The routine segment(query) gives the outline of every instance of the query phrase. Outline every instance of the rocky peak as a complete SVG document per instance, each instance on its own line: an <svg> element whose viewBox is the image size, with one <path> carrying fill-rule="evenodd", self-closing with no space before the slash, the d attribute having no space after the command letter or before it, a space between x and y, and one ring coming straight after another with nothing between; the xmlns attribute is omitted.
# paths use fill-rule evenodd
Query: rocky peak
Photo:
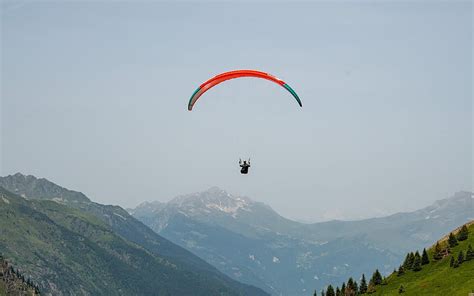
<svg viewBox="0 0 474 296"><path fill-rule="evenodd" d="M439 211L452 208L471 209L474 211L474 202L473 193L465 191L461 191L456 193L451 197L439 200L438 200L430 206L425 209L431 212Z"/></svg>
<svg viewBox="0 0 474 296"><path fill-rule="evenodd" d="M209 213L215 211L230 214L235 216L239 210L245 210L249 211L254 202L248 198L232 195L225 191L217 187L212 187L205 191L179 196L170 201L168 204L175 207L179 208L182 212L190 214L195 213Z"/></svg>
<svg viewBox="0 0 474 296"><path fill-rule="evenodd" d="M28 199L49 199L61 202L91 202L83 193L66 189L44 178L37 178L31 175L24 175L20 173L4 177L0 177L0 186L11 192L22 196Z"/></svg>

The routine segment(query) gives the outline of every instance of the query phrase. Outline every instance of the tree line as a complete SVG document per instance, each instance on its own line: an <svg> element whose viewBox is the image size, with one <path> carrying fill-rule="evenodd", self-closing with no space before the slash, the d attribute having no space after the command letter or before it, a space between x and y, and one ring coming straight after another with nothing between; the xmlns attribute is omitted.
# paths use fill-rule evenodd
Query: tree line
<svg viewBox="0 0 474 296"><path fill-rule="evenodd" d="M466 250L461 250L456 257L453 253L450 259L450 267L456 268L460 266L463 262L469 261L474 259L474 251L471 245L472 244L469 244ZM454 247L458 245L458 241L463 241L467 239L468 237L468 230L466 226L467 225L464 225L459 232L457 236L457 237L451 233L450 234L448 238L448 245L450 248Z"/></svg>

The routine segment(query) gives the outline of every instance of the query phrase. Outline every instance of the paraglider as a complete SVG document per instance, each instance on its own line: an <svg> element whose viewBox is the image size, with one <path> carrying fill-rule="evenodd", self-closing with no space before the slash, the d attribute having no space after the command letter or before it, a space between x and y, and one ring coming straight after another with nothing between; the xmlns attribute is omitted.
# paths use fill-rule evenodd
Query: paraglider
<svg viewBox="0 0 474 296"><path fill-rule="evenodd" d="M269 81L273 82L281 86L287 90L293 97L301 108L302 106L302 102L297 94L287 83L280 79L270 74L263 72L255 70L236 70L219 74L208 80L199 86L194 92L189 100L188 105L188 110L192 111L195 104L200 97L206 92L210 89L219 84L225 81L238 78L247 77L251 77L265 79ZM239 165L241 169L241 174L248 174L249 169L250 165L250 160L246 161L239 160Z"/></svg>
<svg viewBox="0 0 474 296"><path fill-rule="evenodd" d="M241 174L248 174L248 170L251 165L250 164L250 160L249 158L248 162L244 160L243 163L241 159L239 159L239 164L241 168Z"/></svg>
<svg viewBox="0 0 474 296"><path fill-rule="evenodd" d="M280 85L286 89L292 95L299 105L302 108L302 103L300 99L296 93L286 82L267 73L255 70L234 70L236 71L231 71L220 74L208 80L199 86L192 95L189 101L188 106L188 110L191 111L194 105L199 98L207 91L213 87L227 80L245 77L251 77L265 79L271 81Z"/></svg>

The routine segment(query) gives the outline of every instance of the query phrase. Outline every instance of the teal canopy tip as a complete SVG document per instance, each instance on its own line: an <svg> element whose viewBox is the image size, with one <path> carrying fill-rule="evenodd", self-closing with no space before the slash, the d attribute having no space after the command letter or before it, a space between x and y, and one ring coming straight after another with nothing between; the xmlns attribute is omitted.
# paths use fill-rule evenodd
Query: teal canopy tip
<svg viewBox="0 0 474 296"><path fill-rule="evenodd" d="M284 88L288 90L293 96L299 105L301 107L302 107L302 103L299 97L295 91L287 84L285 84L287 83L283 84Z"/></svg>

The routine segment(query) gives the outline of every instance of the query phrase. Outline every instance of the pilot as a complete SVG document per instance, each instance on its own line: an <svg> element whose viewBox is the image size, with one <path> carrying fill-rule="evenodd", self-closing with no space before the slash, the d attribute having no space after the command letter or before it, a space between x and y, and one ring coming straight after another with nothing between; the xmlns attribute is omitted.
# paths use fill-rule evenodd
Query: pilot
<svg viewBox="0 0 474 296"><path fill-rule="evenodd" d="M248 174L248 170L251 165L250 164L250 158L247 163L244 159L243 164L241 159L239 159L239 164L241 168L241 174Z"/></svg>

